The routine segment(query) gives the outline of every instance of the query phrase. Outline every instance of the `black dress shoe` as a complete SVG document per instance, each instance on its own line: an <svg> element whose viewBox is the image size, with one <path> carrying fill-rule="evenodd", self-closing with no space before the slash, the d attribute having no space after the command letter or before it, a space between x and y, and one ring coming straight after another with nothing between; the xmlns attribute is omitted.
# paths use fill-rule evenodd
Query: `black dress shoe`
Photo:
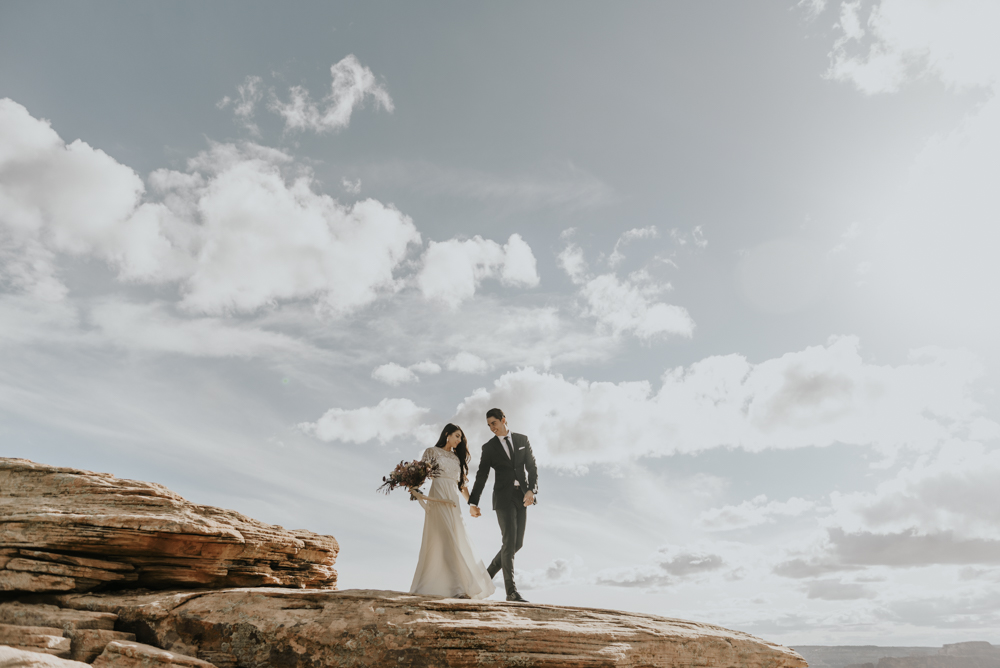
<svg viewBox="0 0 1000 668"><path fill-rule="evenodd" d="M519 594L520 593L516 591L507 595L506 600L509 602L522 602L526 603L528 602Z"/></svg>

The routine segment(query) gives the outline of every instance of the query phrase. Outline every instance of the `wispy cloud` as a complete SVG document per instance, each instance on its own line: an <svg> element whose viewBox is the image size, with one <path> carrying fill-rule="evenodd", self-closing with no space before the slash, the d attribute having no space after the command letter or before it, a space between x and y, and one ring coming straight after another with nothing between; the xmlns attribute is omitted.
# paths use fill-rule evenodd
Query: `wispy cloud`
<svg viewBox="0 0 1000 668"><path fill-rule="evenodd" d="M394 162L369 167L366 171L366 181L402 188L427 196L458 198L489 203L512 211L532 209L560 209L572 211L609 205L617 199L613 188L595 176L569 163L555 165L527 174L505 175L464 168L449 168L426 162L410 163Z"/></svg>
<svg viewBox="0 0 1000 668"><path fill-rule="evenodd" d="M248 75L243 83L237 86L238 99L234 99L227 96L223 97L216 105L218 109L226 109L232 104L234 114L241 125L257 138L261 135L260 129L254 120L257 106L264 94L263 79L255 75Z"/></svg>
<svg viewBox="0 0 1000 668"><path fill-rule="evenodd" d="M301 86L295 86L289 89L289 100L285 102L274 96L268 107L283 117L287 130L309 130L319 133L336 132L348 126L355 108L363 105L370 98L375 106L391 113L394 109L394 104L384 84L379 81L370 69L362 65L352 53L331 66L332 83L330 92L318 103L314 102L308 90Z"/></svg>
<svg viewBox="0 0 1000 668"><path fill-rule="evenodd" d="M660 301L660 296L671 289L670 284L658 282L645 270L636 270L623 279L614 273L607 273L594 276L586 271L588 267L582 249L570 242L559 255L557 260L572 282L578 285L583 315L596 319L600 328L610 332L615 337L628 333L646 341L670 335L692 337L695 323L685 308ZM633 239L655 237L655 227L628 230L619 239L609 261L613 268L623 258L619 246Z"/></svg>

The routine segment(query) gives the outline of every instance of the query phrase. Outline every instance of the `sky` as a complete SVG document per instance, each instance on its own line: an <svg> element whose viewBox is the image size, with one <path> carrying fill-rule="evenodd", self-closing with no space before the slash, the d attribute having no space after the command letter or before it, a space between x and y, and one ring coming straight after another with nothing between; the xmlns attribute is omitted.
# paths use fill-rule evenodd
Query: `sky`
<svg viewBox="0 0 1000 668"><path fill-rule="evenodd" d="M375 488L398 461L417 458L450 420L466 431L476 469L488 407L502 407L514 431L529 436L539 465L539 492L516 563L520 590L531 602L621 609L710 622L788 644L936 645L967 640L1000 641L1000 315L994 287L1000 283L1000 43L994 37L1000 6L988 0L481 3L13 2L0 4L0 454L162 483L194 502L235 509L262 521L336 536L341 588L408 590L419 549L423 511L400 495L380 496ZM501 543L494 515L465 519L477 552L488 562Z"/></svg>

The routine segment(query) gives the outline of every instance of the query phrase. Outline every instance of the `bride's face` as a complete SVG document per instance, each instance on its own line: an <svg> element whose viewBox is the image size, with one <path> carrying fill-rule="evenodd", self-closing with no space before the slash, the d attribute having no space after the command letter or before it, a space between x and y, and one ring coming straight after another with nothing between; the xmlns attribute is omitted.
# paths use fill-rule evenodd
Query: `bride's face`
<svg viewBox="0 0 1000 668"><path fill-rule="evenodd" d="M449 450L453 450L460 444L462 436L462 432L459 430L454 431L447 437L445 447Z"/></svg>

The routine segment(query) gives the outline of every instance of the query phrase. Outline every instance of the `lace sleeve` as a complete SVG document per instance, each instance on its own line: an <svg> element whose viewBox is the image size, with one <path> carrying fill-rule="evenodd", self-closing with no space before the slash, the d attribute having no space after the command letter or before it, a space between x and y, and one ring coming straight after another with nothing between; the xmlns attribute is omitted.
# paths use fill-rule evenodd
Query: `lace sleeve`
<svg viewBox="0 0 1000 668"><path fill-rule="evenodd" d="M423 462L432 463L436 462L436 458L435 453L436 448L427 448L423 453L421 460Z"/></svg>

